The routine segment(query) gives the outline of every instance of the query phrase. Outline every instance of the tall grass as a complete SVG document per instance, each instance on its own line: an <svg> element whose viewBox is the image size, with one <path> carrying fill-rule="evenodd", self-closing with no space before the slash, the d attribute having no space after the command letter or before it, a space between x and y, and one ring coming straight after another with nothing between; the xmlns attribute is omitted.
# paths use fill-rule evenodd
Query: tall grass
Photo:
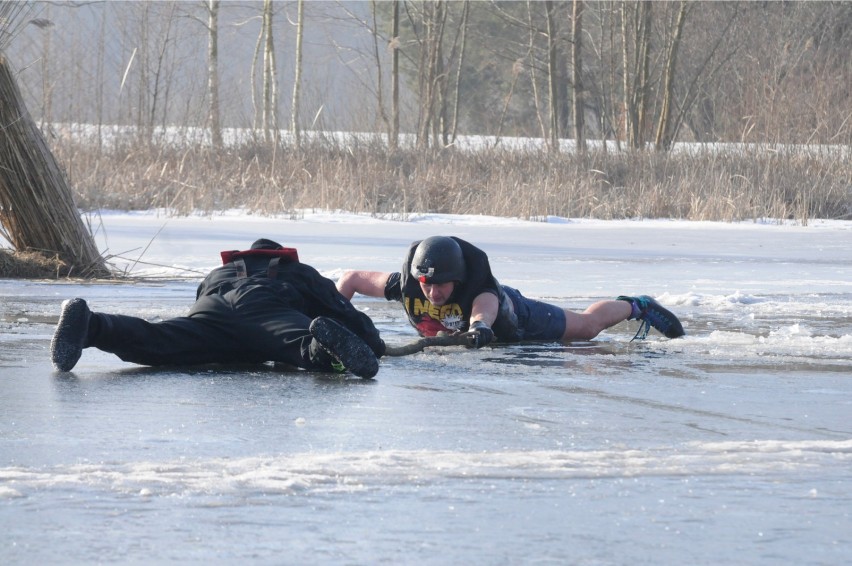
<svg viewBox="0 0 852 566"><path fill-rule="evenodd" d="M423 212L490 215L538 220L550 215L575 218L663 218L724 221L760 219L796 219L805 223L812 218L852 219L852 160L835 154L741 146L734 151L706 150L694 152L590 152L584 156L571 154L554 155L544 150L448 150L419 152L412 149L389 152L380 143L342 143L320 138L297 149L248 141L217 151L203 144L177 145L127 144L105 149L65 138L56 140L54 149L61 163L66 163L80 208L134 210L166 208L177 214L207 213L239 207L258 214L298 215L301 209L329 209L397 216L403 220L408 213Z"/></svg>

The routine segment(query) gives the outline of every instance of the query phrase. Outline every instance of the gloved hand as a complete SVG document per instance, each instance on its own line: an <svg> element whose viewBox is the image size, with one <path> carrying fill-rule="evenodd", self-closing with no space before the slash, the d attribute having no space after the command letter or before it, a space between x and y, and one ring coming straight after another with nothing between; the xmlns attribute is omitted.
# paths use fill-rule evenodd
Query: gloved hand
<svg viewBox="0 0 852 566"><path fill-rule="evenodd" d="M381 339L376 339L378 340L372 341L368 344L375 354L378 359L385 355L386 351L386 346L385 342Z"/></svg>
<svg viewBox="0 0 852 566"><path fill-rule="evenodd" d="M377 358L381 358L386 352L386 343L381 339L379 331L375 328L371 319L364 312L356 311L358 319L360 317L360 326L354 326L349 329L354 332L363 340L366 342ZM354 307L349 307L354 311Z"/></svg>
<svg viewBox="0 0 852 566"><path fill-rule="evenodd" d="M381 358L386 353L386 344L380 337L379 332L374 332L361 337L370 348L376 356L377 358Z"/></svg>
<svg viewBox="0 0 852 566"><path fill-rule="evenodd" d="M494 340L494 335L493 331L489 325L483 321L478 320L471 324L469 330L472 335L471 347L476 348L480 348L488 344Z"/></svg>

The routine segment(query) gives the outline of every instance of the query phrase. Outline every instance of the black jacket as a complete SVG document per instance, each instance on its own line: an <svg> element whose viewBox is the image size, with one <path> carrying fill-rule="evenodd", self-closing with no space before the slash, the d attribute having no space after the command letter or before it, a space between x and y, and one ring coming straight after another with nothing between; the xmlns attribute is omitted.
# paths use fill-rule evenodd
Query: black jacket
<svg viewBox="0 0 852 566"><path fill-rule="evenodd" d="M242 258L246 267L245 277L238 273L238 264L234 262L228 263L211 271L198 287L196 299L210 295L225 295L232 291L244 290L252 286L268 286L275 294L278 300L285 300L290 307L304 314L312 319L321 316L332 318L340 322L366 342L378 356L384 355L385 346L371 319L365 314L359 311L344 297L338 292L333 281L323 276L312 266L296 261L281 261L272 280L268 273L270 258L265 256L255 257L248 255ZM237 293L236 295L250 297L251 293Z"/></svg>

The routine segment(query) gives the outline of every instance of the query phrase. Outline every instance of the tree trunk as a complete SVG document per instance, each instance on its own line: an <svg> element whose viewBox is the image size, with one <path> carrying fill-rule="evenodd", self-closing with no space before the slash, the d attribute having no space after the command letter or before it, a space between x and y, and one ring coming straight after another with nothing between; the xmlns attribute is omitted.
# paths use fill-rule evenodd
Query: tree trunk
<svg viewBox="0 0 852 566"><path fill-rule="evenodd" d="M301 136L300 138L299 115L300 93L301 84L302 62L302 45L304 20L303 18L304 0L298 0L297 7L297 23L296 34L294 82L291 115L291 130L296 148L300 148Z"/></svg>
<svg viewBox="0 0 852 566"><path fill-rule="evenodd" d="M400 115L399 96L400 92L399 69L400 39L399 41L400 13L400 0L394 0L393 3L392 44L393 42L392 51L391 91L392 100L391 117L391 133L389 143L389 147L394 150L398 148L399 142Z"/></svg>
<svg viewBox="0 0 852 566"><path fill-rule="evenodd" d="M139 54L139 63L137 66L139 70L139 76L137 96L135 112L136 115L135 120L137 130L137 134L140 142L147 143L151 141L153 132L148 127L149 125L146 119L147 114L145 109L150 107L148 103L149 102L148 89L149 82L148 73L149 66L148 57L148 47L149 19L150 3L141 4L142 13L140 17L139 46L137 53Z"/></svg>
<svg viewBox="0 0 852 566"><path fill-rule="evenodd" d="M638 119L637 128L636 148L644 148L646 143L645 135L650 101L650 77L649 73L651 44L651 25L652 5L650 0L643 0L640 4L641 18L640 31L637 35L638 43L637 49L638 60L637 69L638 75L636 91L639 95L637 101L637 115Z"/></svg>
<svg viewBox="0 0 852 566"><path fill-rule="evenodd" d="M626 138L629 146L635 149L641 149L645 146L644 132L650 88L648 77L650 61L650 42L651 4L646 0L637 3L623 2L621 11L622 21L623 72L623 99L625 119Z"/></svg>
<svg viewBox="0 0 852 566"><path fill-rule="evenodd" d="M450 137L453 144L457 139L459 107L460 88L462 77L462 71L465 58L465 53L467 42L467 31L470 6L470 0L464 0L460 34L461 33L460 43L453 101L452 123L450 129Z"/></svg>
<svg viewBox="0 0 852 566"><path fill-rule="evenodd" d="M166 74L168 66L165 62L169 45L172 41L171 36L175 20L176 5L173 3L169 5L169 13L166 19L166 24L163 37L154 41L158 44L155 65L152 71L153 77L149 117L147 121L149 134L148 139L149 143L153 143L155 130L157 125L157 116L159 104L162 100L162 127L165 128L168 111L168 103L169 85Z"/></svg>
<svg viewBox="0 0 852 566"><path fill-rule="evenodd" d="M218 17L220 0L208 0L208 93L209 97L208 120L211 133L211 142L216 149L221 148L223 144L222 132L220 120L219 86L218 63Z"/></svg>
<svg viewBox="0 0 852 566"><path fill-rule="evenodd" d="M49 29L53 26L46 26L44 30L44 40L42 52L41 68L42 76L42 108L41 117L42 125L52 123L52 99L53 85L51 81L53 76L50 67L52 61L51 44L52 31ZM49 21L50 15L49 6L47 8L46 17Z"/></svg>
<svg viewBox="0 0 852 566"><path fill-rule="evenodd" d="M549 148L551 152L558 152L560 135L559 126L559 122L558 71L557 57L558 57L556 32L555 13L555 8L552 0L545 1L546 11L547 34L548 52L548 76L549 98L550 103L549 122L550 126L549 133Z"/></svg>
<svg viewBox="0 0 852 566"><path fill-rule="evenodd" d="M438 65L437 60L440 52L441 30L440 17L443 0L433 0L424 4L421 17L423 24L423 36L420 43L420 63L418 75L419 101L418 130L416 144L418 149L425 149L429 147L430 137L433 127L433 123L436 119L435 112Z"/></svg>
<svg viewBox="0 0 852 566"><path fill-rule="evenodd" d="M388 143L390 147L390 124L385 106L384 95L384 76L382 64L382 59L379 47L379 36L377 6L377 0L371 0L370 4L371 12L371 29L372 49L376 67L376 93L377 111L385 130L386 135L388 135ZM394 42L392 37L391 42Z"/></svg>
<svg viewBox="0 0 852 566"><path fill-rule="evenodd" d="M582 22L583 0L573 0L572 37L573 44L572 55L573 108L575 145L578 152L582 153L586 151L583 86L582 75Z"/></svg>
<svg viewBox="0 0 852 566"><path fill-rule="evenodd" d="M674 32L668 52L664 70L663 88L662 93L661 107L655 138L655 149L662 151L670 149L672 142L671 114L672 110L673 84L676 67L676 63L683 29L688 8L686 2L682 2L678 14Z"/></svg>
<svg viewBox="0 0 852 566"><path fill-rule="evenodd" d="M536 49L536 39L538 35L538 27L533 16L533 4L532 0L527 0L526 7L528 41L526 57L528 60L527 68L529 72L529 83L535 110L535 114L539 129L541 138L546 140L548 133L543 120L538 86L537 69L538 63L535 55ZM517 60L513 68L513 85L510 91L510 96L514 87L514 83L520 71L520 66ZM502 115L499 124L502 129L504 117ZM504 109L508 108L508 100ZM498 133L498 142L500 133Z"/></svg>
<svg viewBox="0 0 852 566"><path fill-rule="evenodd" d="M0 51L0 161L4 164L0 169L0 223L4 234L17 251L36 251L56 255L69 266L66 275L85 277L108 277L109 272L92 236L86 228L75 205L72 191L63 172L47 145L43 136L26 108L12 71L4 55Z"/></svg>
<svg viewBox="0 0 852 566"><path fill-rule="evenodd" d="M263 53L263 95L262 99L264 139L268 142L273 141L277 143L278 139L277 98L277 86L276 69L274 53L273 28L273 5L272 0L265 0L263 11L263 31L265 39Z"/></svg>
<svg viewBox="0 0 852 566"><path fill-rule="evenodd" d="M449 10L446 0L431 0L423 4L420 16L422 24L422 33L418 40L420 54L418 72L419 104L416 145L419 150L429 148L431 139L436 146L444 143L447 129L447 76L445 69L443 41Z"/></svg>

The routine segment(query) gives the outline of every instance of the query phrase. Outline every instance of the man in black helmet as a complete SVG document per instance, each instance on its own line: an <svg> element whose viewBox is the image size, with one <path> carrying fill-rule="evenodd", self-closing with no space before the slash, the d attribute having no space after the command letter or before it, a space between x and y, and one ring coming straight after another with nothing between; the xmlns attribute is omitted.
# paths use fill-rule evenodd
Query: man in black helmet
<svg viewBox="0 0 852 566"><path fill-rule="evenodd" d="M187 316L154 323L135 317L92 312L83 298L65 300L51 346L52 362L58 371L71 371L85 348L92 347L115 354L122 360L146 366L278 362L313 371L349 371L361 377L372 378L378 371L378 358L384 354L385 346L371 320L337 292L334 282L322 276L312 267L299 261L297 251L267 239L258 239L247 251L222 251L223 265L211 271L198 287L196 299Z"/></svg>
<svg viewBox="0 0 852 566"><path fill-rule="evenodd" d="M598 301L580 313L524 297L517 289L499 284L492 273L486 252L457 237L434 236L411 244L400 272L346 271L338 281L337 288L344 297L351 299L355 293L401 302L411 323L422 336L433 336L440 332L472 332L471 346L479 348L496 339L505 342L530 341L570 341L592 339L605 329L625 320L637 319L643 322L635 337L644 338L651 326L671 339L684 335L683 327L675 315L647 295L635 297L620 296L613 300Z"/></svg>

